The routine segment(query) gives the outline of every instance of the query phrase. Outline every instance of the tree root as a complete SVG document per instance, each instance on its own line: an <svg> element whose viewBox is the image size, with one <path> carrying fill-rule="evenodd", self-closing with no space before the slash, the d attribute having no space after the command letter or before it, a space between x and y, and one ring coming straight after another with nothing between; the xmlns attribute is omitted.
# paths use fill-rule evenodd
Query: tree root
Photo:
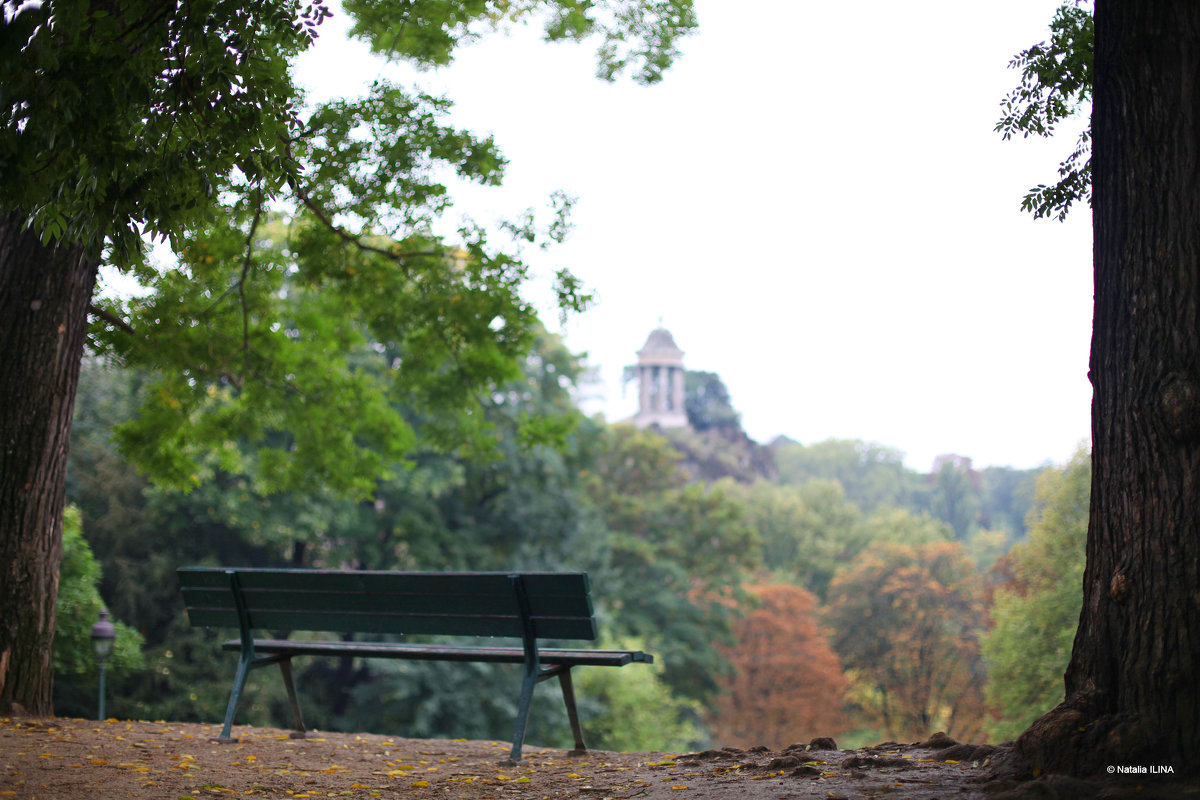
<svg viewBox="0 0 1200 800"><path fill-rule="evenodd" d="M1147 774L1127 774L1114 770L1123 765L1160 765L1166 763L1164 744L1136 717L1101 712L1100 694L1081 692L1035 721L1015 742L1004 746L994 759L984 788L994 800L1068 800L1098 798L1148 798L1200 797L1200 787L1187 781L1186 764L1174 765L1176 772L1147 780Z"/></svg>

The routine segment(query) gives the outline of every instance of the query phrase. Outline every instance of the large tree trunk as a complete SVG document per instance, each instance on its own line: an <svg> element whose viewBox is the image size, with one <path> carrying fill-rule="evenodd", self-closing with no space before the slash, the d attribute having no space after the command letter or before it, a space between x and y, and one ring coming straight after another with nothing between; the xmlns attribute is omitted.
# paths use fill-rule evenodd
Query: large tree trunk
<svg viewBox="0 0 1200 800"><path fill-rule="evenodd" d="M44 247L18 214L0 213L0 450L0 714L18 704L31 714L50 715L52 680L51 646L54 632L69 433L87 323L87 311L95 283L98 260L85 257L81 247Z"/></svg>
<svg viewBox="0 0 1200 800"><path fill-rule="evenodd" d="M1093 388L1093 482L1083 608L1066 681L1066 702L1036 722L1018 741L1017 750L1036 771L1105 774L1108 765L1171 765L1176 775L1200 773L1200 263L1200 3L1195 0L1097 0L1093 134L1095 312L1091 364Z"/></svg>

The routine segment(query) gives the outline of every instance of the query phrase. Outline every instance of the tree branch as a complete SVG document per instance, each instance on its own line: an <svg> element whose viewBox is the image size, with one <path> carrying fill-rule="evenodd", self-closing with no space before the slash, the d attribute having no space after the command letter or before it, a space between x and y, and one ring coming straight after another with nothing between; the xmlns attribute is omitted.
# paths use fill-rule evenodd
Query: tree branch
<svg viewBox="0 0 1200 800"><path fill-rule="evenodd" d="M243 370L248 373L250 369L249 360L249 311L246 299L245 286L252 259L254 238L263 213L261 193L260 191L256 211L247 235L245 256L243 260L241 274L238 284L238 289L242 313L242 328Z"/></svg>
<svg viewBox="0 0 1200 800"><path fill-rule="evenodd" d="M409 266L404 263L405 259L415 257L444 255L443 251L432 251L398 252L363 241L361 237L350 232L335 223L326 211L308 195L294 178L289 177L288 184L302 204L329 230L345 241L364 251L371 252L384 256L394 261L407 270Z"/></svg>
<svg viewBox="0 0 1200 800"><path fill-rule="evenodd" d="M99 318L120 330L131 335L136 335L137 331L133 327L123 320L106 310L89 303L88 309L88 313Z"/></svg>

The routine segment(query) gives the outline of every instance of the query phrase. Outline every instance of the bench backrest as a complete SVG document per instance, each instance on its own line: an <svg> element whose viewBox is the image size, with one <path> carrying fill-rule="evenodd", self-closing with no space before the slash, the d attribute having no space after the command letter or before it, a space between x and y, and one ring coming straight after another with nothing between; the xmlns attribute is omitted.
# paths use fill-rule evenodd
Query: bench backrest
<svg viewBox="0 0 1200 800"><path fill-rule="evenodd" d="M586 573L508 572L447 573L333 570L182 567L177 570L183 597L191 625L242 628L243 613L247 628L383 634L430 634L595 640L597 633Z"/></svg>

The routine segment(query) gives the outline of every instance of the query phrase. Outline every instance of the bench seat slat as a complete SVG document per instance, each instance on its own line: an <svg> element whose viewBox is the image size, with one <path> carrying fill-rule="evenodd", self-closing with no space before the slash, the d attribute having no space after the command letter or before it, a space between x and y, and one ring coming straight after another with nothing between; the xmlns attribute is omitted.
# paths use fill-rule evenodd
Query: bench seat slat
<svg viewBox="0 0 1200 800"><path fill-rule="evenodd" d="M522 664L525 657L523 648L505 647L455 646L434 644L335 642L264 639L255 641L255 651L270 654L349 656L354 657L377 657L401 659L504 663ZM636 662L653 663L653 656L642 651L551 648L539 648L540 662L548 665L589 666L621 666ZM241 649L240 639L223 642L222 649L234 651Z"/></svg>

